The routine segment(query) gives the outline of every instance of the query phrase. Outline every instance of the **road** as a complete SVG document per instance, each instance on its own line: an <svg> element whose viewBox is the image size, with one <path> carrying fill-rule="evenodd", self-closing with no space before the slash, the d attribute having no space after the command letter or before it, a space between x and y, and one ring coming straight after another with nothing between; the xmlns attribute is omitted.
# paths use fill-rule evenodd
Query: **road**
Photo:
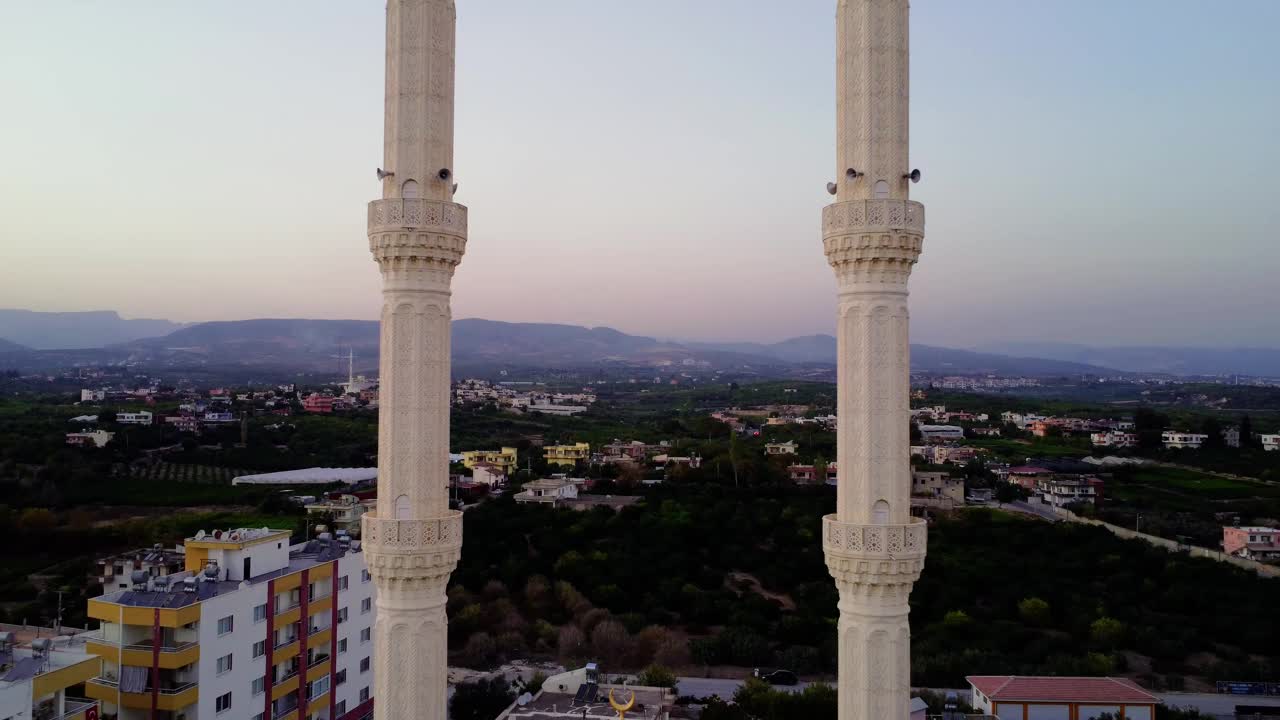
<svg viewBox="0 0 1280 720"><path fill-rule="evenodd" d="M1212 716L1229 720L1235 718L1234 709L1237 704L1262 705L1280 707L1280 697L1271 697L1192 693L1155 693L1165 705L1182 708L1192 707ZM678 695L701 697L716 695L728 700L744 682L739 679L721 679L681 677L677 687ZM944 695L948 692L955 692L965 701L969 700L968 690L931 689L932 691ZM778 688L782 690L798 691L806 687L806 682L798 685Z"/></svg>
<svg viewBox="0 0 1280 720"><path fill-rule="evenodd" d="M1009 503L1004 503L1001 507L1026 514L1033 515L1051 522L1059 522L1063 519L1057 515L1051 507L1037 503L1030 503L1022 501L1016 501Z"/></svg>

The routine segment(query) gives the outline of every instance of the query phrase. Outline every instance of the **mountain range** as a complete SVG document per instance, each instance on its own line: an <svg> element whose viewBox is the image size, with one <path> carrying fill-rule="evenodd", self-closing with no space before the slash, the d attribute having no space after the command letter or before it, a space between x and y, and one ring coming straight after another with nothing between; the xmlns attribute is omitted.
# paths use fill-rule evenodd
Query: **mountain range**
<svg viewBox="0 0 1280 720"><path fill-rule="evenodd" d="M836 358L836 339L828 335L805 336L777 343L688 343L627 334L607 327L589 328L562 324L501 322L481 319L462 319L453 322L452 339L453 360L459 372L508 368L679 367L731 371L768 376L799 375L817 377L829 374ZM43 349L0 348L0 364L11 363L26 367L44 367L91 362L128 362L159 366L237 366L333 372L349 352L357 358L358 369L373 370L379 348L379 322L358 320L260 319L210 322L180 327L160 336L116 341L97 348L47 349L55 342L45 339L32 344ZM1042 375L1071 375L1111 371L1079 363L1003 356L913 344L912 367L919 371Z"/></svg>
<svg viewBox="0 0 1280 720"><path fill-rule="evenodd" d="M1225 375L1280 376L1280 349L1248 347L1226 348L1167 347L1135 346L1099 347L1061 343L1001 343L979 348L987 352L1030 356L1109 367L1128 372L1163 373L1174 375Z"/></svg>
<svg viewBox="0 0 1280 720"><path fill-rule="evenodd" d="M103 347L107 345L168 334L182 327L180 323L156 319L124 319L115 311L64 312L41 312L18 309L0 309L0 339L36 350L56 350ZM0 352L6 347L0 343Z"/></svg>
<svg viewBox="0 0 1280 720"><path fill-rule="evenodd" d="M263 366L332 371L350 351L362 369L373 369L379 346L379 323L359 320L263 319L182 324L161 320L124 320L116 312L44 313L22 310L0 310L0 351L9 363L32 368L91 362ZM470 367L579 368L608 365L650 367L681 365L773 375L819 374L836 362L836 338L825 334L802 336L774 343L680 341L627 334L611 328L542 323L516 323L464 318L453 323L452 349L455 364L464 370ZM1048 343L1009 343L968 350L912 344L912 370L944 373L1049 376L1130 373L1280 375L1280 350L1137 347L1101 347Z"/></svg>

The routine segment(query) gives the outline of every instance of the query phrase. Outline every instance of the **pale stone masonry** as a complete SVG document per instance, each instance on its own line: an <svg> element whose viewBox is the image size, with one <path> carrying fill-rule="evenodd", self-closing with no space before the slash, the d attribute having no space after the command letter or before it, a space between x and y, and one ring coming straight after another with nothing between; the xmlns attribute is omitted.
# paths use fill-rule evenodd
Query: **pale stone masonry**
<svg viewBox="0 0 1280 720"><path fill-rule="evenodd" d="M837 10L837 154L836 201L823 211L824 250L838 282L838 397L837 450L839 471L836 514L824 519L823 541L827 564L839 590L839 720L876 720L909 717L910 677L909 593L923 566L926 547L926 526L910 517L908 277L921 251L924 229L924 207L909 200L908 115L908 0L839 0Z"/></svg>
<svg viewBox="0 0 1280 720"><path fill-rule="evenodd" d="M466 247L467 209L454 203L453 144L456 10L454 0L387 0L384 152L381 199L368 204L369 246L383 276L383 306L381 315L378 502L375 510L362 516L364 548L377 591L377 620L374 631L375 717L381 720L442 720L446 717L447 621L445 610L447 581L461 554L462 516L448 507L451 279Z"/></svg>

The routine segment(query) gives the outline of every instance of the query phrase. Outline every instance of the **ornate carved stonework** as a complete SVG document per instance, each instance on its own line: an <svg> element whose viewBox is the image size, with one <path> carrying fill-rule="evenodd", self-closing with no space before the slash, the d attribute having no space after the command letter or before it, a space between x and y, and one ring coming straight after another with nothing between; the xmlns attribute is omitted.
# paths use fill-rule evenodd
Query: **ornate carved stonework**
<svg viewBox="0 0 1280 720"><path fill-rule="evenodd" d="M383 276L383 306L381 314L378 506L362 518L362 545L376 589L377 616L374 627L374 695L376 720L444 720L446 713L447 644L446 587L459 558L462 544L462 515L448 508L449 395L451 328L451 280L467 246L467 209L453 202L453 111L455 12L453 0L387 0L386 117L384 128L384 168L390 173L382 182L382 197L368 204L368 246Z"/></svg>
<svg viewBox="0 0 1280 720"><path fill-rule="evenodd" d="M922 204L909 200L908 129L908 0L839 0L837 11L837 200L822 211L823 246L838 283L837 457L839 468L836 514L823 519L823 544L827 567L839 590L839 720L870 720L908 716L910 671L909 594L923 567L927 541L925 522L910 517L908 279L923 247L925 215Z"/></svg>

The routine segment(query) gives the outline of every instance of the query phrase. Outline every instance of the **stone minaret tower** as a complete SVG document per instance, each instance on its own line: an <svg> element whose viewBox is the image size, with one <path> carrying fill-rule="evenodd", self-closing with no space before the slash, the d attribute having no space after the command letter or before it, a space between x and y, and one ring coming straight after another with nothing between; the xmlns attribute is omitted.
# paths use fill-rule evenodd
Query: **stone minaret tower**
<svg viewBox="0 0 1280 720"><path fill-rule="evenodd" d="M909 593L923 566L926 549L926 525L910 517L908 277L923 247L924 206L908 199L911 169L908 163L908 0L837 0L837 158L836 201L823 212L824 250L838 282L838 489L836 514L824 518L823 543L827 565L839 589L839 720L881 720L908 716L910 669Z"/></svg>
<svg viewBox="0 0 1280 720"><path fill-rule="evenodd" d="M466 248L467 208L454 203L453 148L455 38L456 13L454 0L387 0L384 153L381 198L368 204L369 246L383 277L380 356L378 507L363 518L363 546L376 588L377 618L374 630L375 716L378 720L443 720L446 715L447 628L445 587L461 553L462 516L448 507L448 461L450 392L451 278Z"/></svg>

